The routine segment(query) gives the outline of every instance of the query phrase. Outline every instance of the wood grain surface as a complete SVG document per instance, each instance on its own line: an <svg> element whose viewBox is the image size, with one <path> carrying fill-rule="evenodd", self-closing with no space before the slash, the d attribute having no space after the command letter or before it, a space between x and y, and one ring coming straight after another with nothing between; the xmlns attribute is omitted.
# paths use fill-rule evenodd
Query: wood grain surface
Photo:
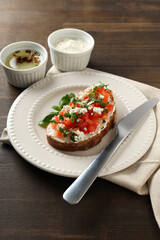
<svg viewBox="0 0 160 240"><path fill-rule="evenodd" d="M149 196L140 196L126 189L101 179L97 179L83 199L78 205L71 206L63 201L62 194L74 179L53 175L36 168L27 162L10 146L0 143L0 240L48 240L55 239L80 240L84 239L103 240L142 240L158 240L160 236L159 228L154 218ZM60 28L69 27L82 29L90 33L95 38L95 47L88 67L122 76L160 88L160 1L154 0L121 0L53 0L0 0L0 50L9 43L24 40L28 40L38 42L48 49L47 38L50 33ZM0 65L0 133L6 125L8 112L13 102L22 90L9 85L3 70ZM52 66L49 58L47 70Z"/></svg>

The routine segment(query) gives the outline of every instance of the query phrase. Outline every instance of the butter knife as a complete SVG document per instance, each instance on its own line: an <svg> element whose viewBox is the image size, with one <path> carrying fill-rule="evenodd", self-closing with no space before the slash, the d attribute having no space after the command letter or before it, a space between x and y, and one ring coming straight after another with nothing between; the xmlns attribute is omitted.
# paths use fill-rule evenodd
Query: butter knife
<svg viewBox="0 0 160 240"><path fill-rule="evenodd" d="M159 99L157 98L152 98L141 105L134 110L123 118L117 125L117 132L115 137L111 143L101 152L98 156L87 168L71 185L64 193L63 195L63 199L67 202L71 204L75 204L79 202L94 181L95 180L106 163L110 161L112 156L124 140L146 115L159 101Z"/></svg>

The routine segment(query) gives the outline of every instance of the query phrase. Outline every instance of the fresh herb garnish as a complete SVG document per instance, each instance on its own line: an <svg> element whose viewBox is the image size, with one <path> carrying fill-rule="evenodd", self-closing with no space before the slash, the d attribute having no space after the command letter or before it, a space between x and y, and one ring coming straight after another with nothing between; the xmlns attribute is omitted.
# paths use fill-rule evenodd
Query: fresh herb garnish
<svg viewBox="0 0 160 240"><path fill-rule="evenodd" d="M72 101L70 100L75 98L75 94L73 93L69 93L62 97L59 103L59 106L55 106L55 105L51 107L57 112L52 112L48 114L45 118L38 123L39 126L46 128L49 123L52 122L52 119L56 114L57 116L62 109L64 105L67 105ZM61 118L61 120L63 120L63 116L59 118Z"/></svg>
<svg viewBox="0 0 160 240"><path fill-rule="evenodd" d="M58 106L52 106L53 109L59 112L61 111L61 108Z"/></svg>
<svg viewBox="0 0 160 240"><path fill-rule="evenodd" d="M70 93L68 94L67 94L61 98L60 103L59 101L59 106L62 110L63 106L67 105L72 101L70 100L75 98L75 97L74 93Z"/></svg>
<svg viewBox="0 0 160 240"><path fill-rule="evenodd" d="M38 123L39 126L46 128L49 123L50 123L52 118L56 115L58 115L58 112L50 112L45 118Z"/></svg>

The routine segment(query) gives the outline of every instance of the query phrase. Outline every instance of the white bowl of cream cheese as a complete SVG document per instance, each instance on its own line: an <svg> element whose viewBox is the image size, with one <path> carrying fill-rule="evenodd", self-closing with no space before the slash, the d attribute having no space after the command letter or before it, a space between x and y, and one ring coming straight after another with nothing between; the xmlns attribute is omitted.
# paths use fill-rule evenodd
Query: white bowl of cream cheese
<svg viewBox="0 0 160 240"><path fill-rule="evenodd" d="M92 36L86 32L78 29L70 28L65 28L56 31L50 34L48 38L48 44L50 52L51 61L54 66L58 69L62 71L79 71L84 69L88 65L90 58L94 45L94 40Z"/></svg>

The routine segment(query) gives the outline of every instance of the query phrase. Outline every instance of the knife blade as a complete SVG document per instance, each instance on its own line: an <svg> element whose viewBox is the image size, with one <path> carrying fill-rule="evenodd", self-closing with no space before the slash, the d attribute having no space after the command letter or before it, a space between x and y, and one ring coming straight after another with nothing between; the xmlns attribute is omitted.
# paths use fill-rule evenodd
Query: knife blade
<svg viewBox="0 0 160 240"><path fill-rule="evenodd" d="M98 156L87 168L71 185L64 193L63 195L63 199L67 202L71 204L75 204L78 203L87 191L96 178L102 169L106 164L106 163L110 161L112 156L124 140L131 132L141 121L152 108L159 102L159 98L152 98L141 105L134 110L123 118L117 125L117 132L115 137L111 143L101 152Z"/></svg>

